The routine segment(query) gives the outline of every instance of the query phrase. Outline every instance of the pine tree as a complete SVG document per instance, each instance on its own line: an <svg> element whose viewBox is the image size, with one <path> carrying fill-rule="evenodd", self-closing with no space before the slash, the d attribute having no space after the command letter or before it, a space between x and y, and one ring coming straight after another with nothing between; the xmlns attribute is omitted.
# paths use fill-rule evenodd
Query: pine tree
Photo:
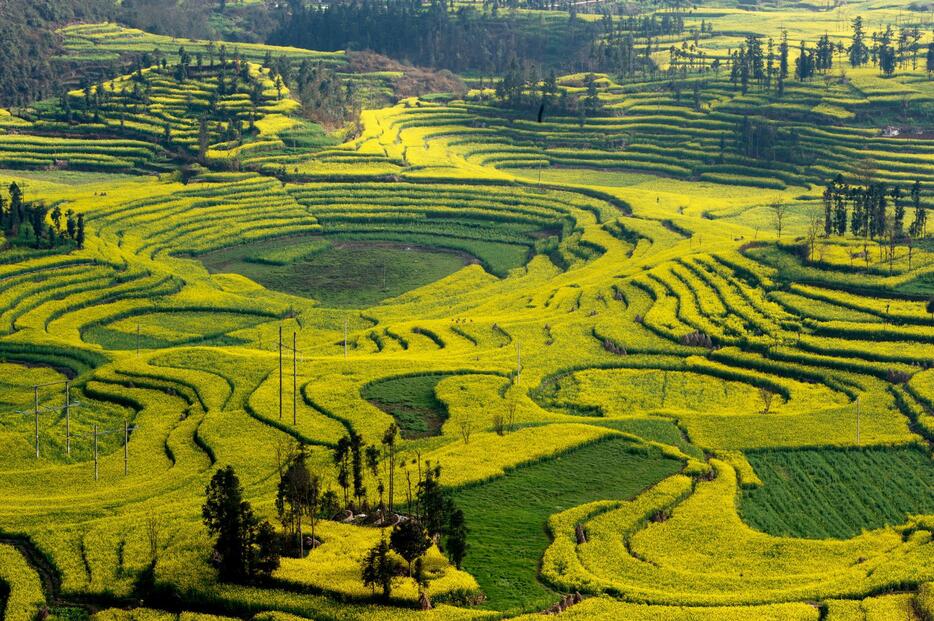
<svg viewBox="0 0 934 621"><path fill-rule="evenodd" d="M789 52L787 31L783 30L779 47L779 67L777 81L777 93L779 97L783 96L785 89L785 81L788 76L788 56Z"/></svg>
<svg viewBox="0 0 934 621"><path fill-rule="evenodd" d="M77 219L75 240L78 248L83 250L84 246L86 237L85 229L84 214L78 214Z"/></svg>
<svg viewBox="0 0 934 621"><path fill-rule="evenodd" d="M902 237L904 232L904 227L905 207L901 201L902 195L899 187L895 186L891 192L891 196L893 203L893 208L894 212L892 226L892 231L895 238L897 239Z"/></svg>
<svg viewBox="0 0 934 621"><path fill-rule="evenodd" d="M243 581L261 575L268 575L278 567L278 554L275 533L268 521L260 525L249 502L243 500L243 489L232 465L216 471L205 491L206 500L202 508L202 517L211 535L215 537L214 549L215 559L222 580Z"/></svg>
<svg viewBox="0 0 934 621"><path fill-rule="evenodd" d="M365 587L371 587L374 592L378 586L381 590L383 599L388 601L391 595L393 581L396 574L396 563L390 555L390 548L384 536L377 545L370 549L362 564L362 580Z"/></svg>
<svg viewBox="0 0 934 621"><path fill-rule="evenodd" d="M857 16L853 22L853 34L849 51L849 57L851 66L856 67L862 66L868 59L868 49L865 43L865 34L863 30L863 21L861 16Z"/></svg>
<svg viewBox="0 0 934 621"><path fill-rule="evenodd" d="M892 44L893 34L891 26L888 26L882 36L880 41L880 45L878 55L880 71L886 76L890 76L894 74L896 67L896 51Z"/></svg>
<svg viewBox="0 0 934 621"><path fill-rule="evenodd" d="M467 543L467 537L469 532L463 511L456 507L451 513L448 526L445 548L449 557L450 561L454 563L457 569L461 568L462 561L469 547Z"/></svg>

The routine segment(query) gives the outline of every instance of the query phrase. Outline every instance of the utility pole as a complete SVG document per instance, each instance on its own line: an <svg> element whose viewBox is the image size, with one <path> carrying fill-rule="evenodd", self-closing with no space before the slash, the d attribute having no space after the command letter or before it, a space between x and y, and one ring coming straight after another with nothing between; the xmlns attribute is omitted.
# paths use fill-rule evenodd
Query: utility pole
<svg viewBox="0 0 934 621"><path fill-rule="evenodd" d="M297 425L297 345L297 332L293 332L293 343L292 347L293 357L293 426Z"/></svg>
<svg viewBox="0 0 934 621"><path fill-rule="evenodd" d="M516 376L516 383L518 384L520 383L520 379L522 367L521 360L521 350L520 345L518 339L516 342L517 365Z"/></svg>
<svg viewBox="0 0 934 621"><path fill-rule="evenodd" d="M36 458L40 458L39 437L39 399L38 392L39 388L37 384L34 388L34 404L35 426L35 450Z"/></svg>
<svg viewBox="0 0 934 621"><path fill-rule="evenodd" d="M278 332L279 369L279 419L282 420L283 408L283 395L282 380L283 376L282 365L282 350L283 346L282 341L282 328L280 324Z"/></svg>
<svg viewBox="0 0 934 621"><path fill-rule="evenodd" d="M856 397L856 446L858 447L860 446L859 439L859 397Z"/></svg>
<svg viewBox="0 0 934 621"><path fill-rule="evenodd" d="M70 443L71 439L70 428L70 381L65 381L65 398L64 405L66 424L66 454L70 457Z"/></svg>
<svg viewBox="0 0 934 621"><path fill-rule="evenodd" d="M127 419L125 417L124 422L124 476L128 475L128 466L129 460L128 449L129 431L129 427Z"/></svg>
<svg viewBox="0 0 934 621"><path fill-rule="evenodd" d="M96 482L99 478L98 457L98 426L95 424L93 428L93 441L94 463L94 476Z"/></svg>

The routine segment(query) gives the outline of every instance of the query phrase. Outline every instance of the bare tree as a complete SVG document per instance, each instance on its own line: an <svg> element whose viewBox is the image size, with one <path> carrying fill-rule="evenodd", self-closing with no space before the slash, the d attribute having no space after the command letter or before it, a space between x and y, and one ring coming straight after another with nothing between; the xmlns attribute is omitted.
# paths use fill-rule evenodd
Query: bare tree
<svg viewBox="0 0 934 621"><path fill-rule="evenodd" d="M808 230L807 228L808 251L808 262L813 261L815 252L815 248L816 238L818 237L823 226L823 215L820 209L813 205L807 212ZM779 232L782 227L779 224Z"/></svg>
<svg viewBox="0 0 934 621"><path fill-rule="evenodd" d="M871 158L864 158L856 161L854 168L854 173L861 184L868 188L874 181L878 166L875 160Z"/></svg>
<svg viewBox="0 0 934 621"><path fill-rule="evenodd" d="M773 217L773 223L777 232L777 235L780 240L782 232L785 218L787 214L789 207L783 200L779 199L770 204L769 207L771 209Z"/></svg>
<svg viewBox="0 0 934 621"><path fill-rule="evenodd" d="M762 414L768 414L771 408L775 393L768 388L764 387L759 387L759 395L763 405Z"/></svg>
<svg viewBox="0 0 934 621"><path fill-rule="evenodd" d="M507 429L511 431L515 429L516 414L518 405L517 400L514 398L509 401L507 409L507 413L506 420Z"/></svg>
<svg viewBox="0 0 934 621"><path fill-rule="evenodd" d="M467 416L459 420L459 428L465 445L469 443L469 440L472 433L472 421L471 417Z"/></svg>
<svg viewBox="0 0 934 621"><path fill-rule="evenodd" d="M494 430L499 436L503 436L505 434L506 424L505 417L502 413L497 413L493 415L492 419Z"/></svg>
<svg viewBox="0 0 934 621"><path fill-rule="evenodd" d="M151 560L154 564L158 558L160 534L160 524L156 517L150 517L147 521L147 533L149 545L150 557Z"/></svg>

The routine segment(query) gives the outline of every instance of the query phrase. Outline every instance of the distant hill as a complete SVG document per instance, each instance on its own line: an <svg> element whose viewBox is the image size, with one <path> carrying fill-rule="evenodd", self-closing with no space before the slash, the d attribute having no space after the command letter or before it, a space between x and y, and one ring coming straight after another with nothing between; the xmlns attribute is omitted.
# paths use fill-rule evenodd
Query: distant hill
<svg viewBox="0 0 934 621"><path fill-rule="evenodd" d="M53 31L57 26L74 20L101 20L111 17L115 10L114 0L0 0L0 106L20 105L52 94L55 73L50 60L58 51L59 41Z"/></svg>

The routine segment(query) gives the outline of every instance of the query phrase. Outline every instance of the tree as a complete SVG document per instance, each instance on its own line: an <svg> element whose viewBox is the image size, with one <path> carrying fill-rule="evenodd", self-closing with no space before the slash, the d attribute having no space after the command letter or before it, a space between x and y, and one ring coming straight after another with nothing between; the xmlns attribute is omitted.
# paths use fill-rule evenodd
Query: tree
<svg viewBox="0 0 934 621"><path fill-rule="evenodd" d="M807 208L806 214L807 222L807 234L808 252L807 261L813 260L816 240L822 227L822 217L820 209L816 207ZM826 228L826 223L823 227Z"/></svg>
<svg viewBox="0 0 934 621"><path fill-rule="evenodd" d="M891 26L888 26L881 39L878 55L879 66L883 75L888 76L893 76L896 66L896 51L892 44L893 33Z"/></svg>
<svg viewBox="0 0 934 621"><path fill-rule="evenodd" d="M362 563L362 580L365 587L371 587L374 592L377 587L381 588L383 599L390 600L393 580L396 574L396 564L390 553L390 548L383 536L378 544L369 550Z"/></svg>
<svg viewBox="0 0 934 621"><path fill-rule="evenodd" d="M762 414L768 414L771 408L775 393L767 387L760 387L759 390L760 399L762 400L763 405Z"/></svg>
<svg viewBox="0 0 934 621"><path fill-rule="evenodd" d="M449 558L459 570L469 547L467 543L467 536L469 532L463 511L456 507L451 513L449 521L445 546Z"/></svg>
<svg viewBox="0 0 934 621"><path fill-rule="evenodd" d="M215 537L214 558L222 580L243 581L261 574L268 575L278 566L278 553L272 527L266 521L261 525L254 514L250 503L243 500L243 491L239 480L232 466L228 466L215 472L205 491L206 499L202 509L202 517L211 535Z"/></svg>
<svg viewBox="0 0 934 621"><path fill-rule="evenodd" d="M412 576L412 565L415 560L423 555L432 546L432 540L428 532L422 524L416 519L408 519L401 522L394 527L390 536L390 548L399 554L408 564L408 575Z"/></svg>
<svg viewBox="0 0 934 621"><path fill-rule="evenodd" d="M448 511L451 507L451 503L440 484L441 469L439 465L433 468L427 463L424 477L418 484L416 498L418 515L431 536L439 536L443 534L447 519Z"/></svg>
<svg viewBox="0 0 934 621"><path fill-rule="evenodd" d="M911 237L916 238L924 237L926 234L926 209L921 202L921 185L919 181L915 181L910 192L910 197L915 214L913 221L909 228L909 233Z"/></svg>
<svg viewBox="0 0 934 621"><path fill-rule="evenodd" d="M303 516L309 516L311 523L311 538L315 540L316 517L320 501L321 487L319 476L311 474L307 464L307 455L303 445L289 461L281 474L276 499L276 506L279 518L288 533L297 536L299 557L304 556L304 546L302 526Z"/></svg>
<svg viewBox="0 0 934 621"><path fill-rule="evenodd" d="M472 433L472 419L469 415L462 417L459 423L459 428L465 445L468 444Z"/></svg>
<svg viewBox="0 0 934 621"><path fill-rule="evenodd" d="M861 16L857 16L853 22L853 33L850 47L849 48L849 57L851 66L856 67L862 66L868 59L869 51L865 43L865 34L863 30L863 21Z"/></svg>
<svg viewBox="0 0 934 621"><path fill-rule="evenodd" d="M930 79L934 74L934 40L928 46L926 58L926 70Z"/></svg>
<svg viewBox="0 0 934 621"><path fill-rule="evenodd" d="M396 466L396 455L395 450L399 432L399 426L393 421L385 432L382 439L382 443L388 455L389 490L388 491L389 508L392 512L394 504L394 474Z"/></svg>
<svg viewBox="0 0 934 621"><path fill-rule="evenodd" d="M788 61L789 55L788 36L787 31L783 30L779 47L779 67L777 81L777 93L780 98L784 94L785 86L785 81L788 76Z"/></svg>
<svg viewBox="0 0 934 621"><path fill-rule="evenodd" d="M926 310L934 319L934 296L930 297L926 305Z"/></svg>
<svg viewBox="0 0 934 621"><path fill-rule="evenodd" d="M353 430L349 434L351 454L351 460L354 492L354 496L358 504L359 504L366 494L366 490L363 484L364 478L363 453L363 438Z"/></svg>
<svg viewBox="0 0 934 621"><path fill-rule="evenodd" d="M199 119L198 142L198 159L203 165L206 161L206 155L208 150L209 144L208 119L206 115L202 115Z"/></svg>
<svg viewBox="0 0 934 621"><path fill-rule="evenodd" d="M412 575L412 577L417 586L419 591L420 599L428 596L424 594L427 590L429 583L429 578L424 566L423 558L420 557L415 560Z"/></svg>
<svg viewBox="0 0 934 621"><path fill-rule="evenodd" d="M77 219L75 240L77 245L79 249L83 249L84 247L86 237L84 215L82 212L82 214L78 214Z"/></svg>
<svg viewBox="0 0 934 621"><path fill-rule="evenodd" d="M264 520L256 529L250 549L251 558L250 565L252 576L270 576L280 565L280 554L278 537L274 527L269 522Z"/></svg>
<svg viewBox="0 0 934 621"><path fill-rule="evenodd" d="M783 200L777 200L768 205L772 212L773 221L777 234L778 239L781 239L781 236L785 218L787 214L789 207Z"/></svg>
<svg viewBox="0 0 934 621"><path fill-rule="evenodd" d="M824 211L823 223L824 229L824 234L827 238L831 235L834 229L834 215L833 211L834 207L834 200L835 188L832 181L825 189L822 195L822 199Z"/></svg>
<svg viewBox="0 0 934 621"><path fill-rule="evenodd" d="M19 226L23 219L23 193L19 186L16 182L12 182L9 187L9 212L5 229L8 236L14 236L18 234L19 230Z"/></svg>
<svg viewBox="0 0 934 621"><path fill-rule="evenodd" d="M902 237L904 233L904 225L905 209L904 205L901 201L902 195L900 188L896 185L891 192L891 197L893 201L894 216L893 217L893 231L892 229L893 238L898 239Z"/></svg>
<svg viewBox="0 0 934 621"><path fill-rule="evenodd" d="M593 74L588 74L585 78L584 82L586 87L586 96L585 103L587 112L592 115L597 113L600 107L599 92L598 92L596 76Z"/></svg>
<svg viewBox="0 0 934 621"><path fill-rule="evenodd" d="M337 481L343 492L344 506L348 506L349 500L348 496L350 485L350 454L351 452L350 439L347 435L339 439L334 449L333 458L337 471Z"/></svg>
<svg viewBox="0 0 934 621"><path fill-rule="evenodd" d="M380 449L375 445L368 445L364 452L366 467L374 478L378 480L377 488L379 495L380 508L382 509L384 488L382 480L379 476L379 468L381 457Z"/></svg>

